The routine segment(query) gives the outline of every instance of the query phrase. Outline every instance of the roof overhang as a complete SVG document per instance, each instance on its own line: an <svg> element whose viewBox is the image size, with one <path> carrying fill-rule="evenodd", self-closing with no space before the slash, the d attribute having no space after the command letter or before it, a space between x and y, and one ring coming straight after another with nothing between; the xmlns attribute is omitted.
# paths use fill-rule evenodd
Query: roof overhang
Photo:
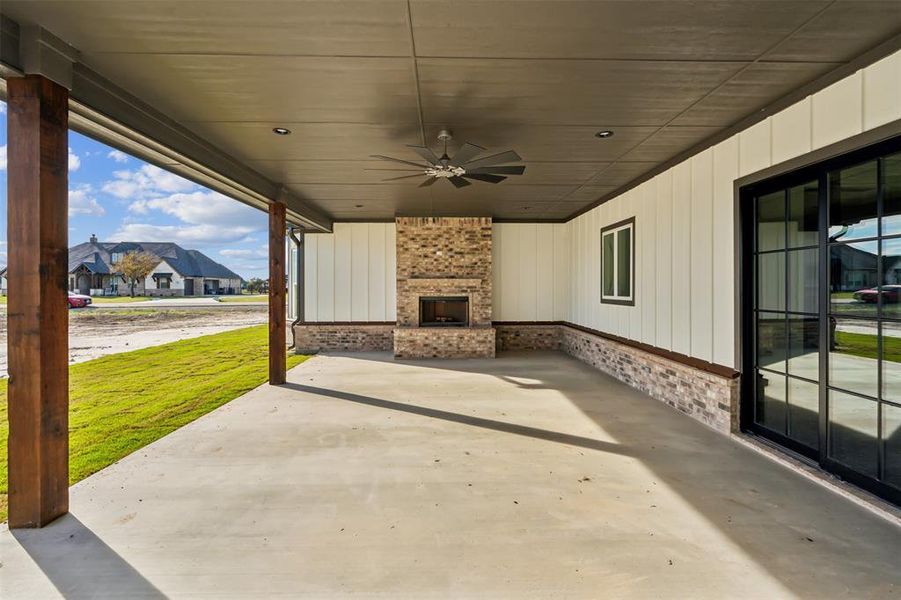
<svg viewBox="0 0 901 600"><path fill-rule="evenodd" d="M272 202L285 201L289 223L310 231L330 231L333 224L330 218L284 190L282 186L271 181L213 146L163 114L79 62L77 53L71 51L66 54L73 61L69 76L54 74L50 78L70 89L69 110L69 126L74 130L248 205L265 211ZM6 99L6 79L33 71L41 65L32 65L32 69L20 49L27 44L22 40L23 29L12 19L0 15L0 98ZM62 42L53 45L55 37L40 30L45 37L40 46L70 48ZM35 28L31 26L26 29L33 37Z"/></svg>

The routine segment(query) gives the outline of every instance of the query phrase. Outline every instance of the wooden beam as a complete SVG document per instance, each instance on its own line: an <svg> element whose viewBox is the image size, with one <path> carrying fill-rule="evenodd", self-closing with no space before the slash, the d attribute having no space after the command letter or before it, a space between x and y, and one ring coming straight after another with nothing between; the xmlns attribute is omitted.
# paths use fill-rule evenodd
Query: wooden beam
<svg viewBox="0 0 901 600"><path fill-rule="evenodd" d="M9 527L14 528L41 527L68 511L68 315L66 300L68 254L67 179L68 90L39 74L8 79L8 166L8 297Z"/></svg>
<svg viewBox="0 0 901 600"><path fill-rule="evenodd" d="M275 386L286 382L286 296L285 265L286 207L283 202L274 202L269 205L269 383Z"/></svg>

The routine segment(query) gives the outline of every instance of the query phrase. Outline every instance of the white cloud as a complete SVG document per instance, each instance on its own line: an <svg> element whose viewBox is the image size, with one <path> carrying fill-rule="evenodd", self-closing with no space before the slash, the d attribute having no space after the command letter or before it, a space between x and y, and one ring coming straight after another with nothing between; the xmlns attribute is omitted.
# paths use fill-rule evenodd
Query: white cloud
<svg viewBox="0 0 901 600"><path fill-rule="evenodd" d="M123 152L114 149L110 151L107 155L107 157L113 160L118 163L124 163L128 162L128 155Z"/></svg>
<svg viewBox="0 0 901 600"><path fill-rule="evenodd" d="M7 145L3 144L5 145L0 146L0 170L7 170Z"/></svg>
<svg viewBox="0 0 901 600"><path fill-rule="evenodd" d="M216 192L199 190L188 193L177 193L166 196L132 202L129 206L129 211L146 216L151 210L158 211L192 225L212 225L228 230L242 230L246 234L259 229L263 222L263 213Z"/></svg>
<svg viewBox="0 0 901 600"><path fill-rule="evenodd" d="M6 112L6 103L1 101L0 102L0 114L5 114Z"/></svg>
<svg viewBox="0 0 901 600"><path fill-rule="evenodd" d="M264 249L223 249L219 251L220 255L231 258L254 259L268 259L268 250Z"/></svg>
<svg viewBox="0 0 901 600"><path fill-rule="evenodd" d="M103 185L103 191L119 198L129 200L129 213L109 239L116 241L171 241L187 247L219 246L246 243L249 236L264 229L266 221L265 214L216 192L205 189L179 176L150 165L145 165L139 169L114 172L114 178ZM254 256L235 255L253 260Z"/></svg>
<svg viewBox="0 0 901 600"><path fill-rule="evenodd" d="M144 165L140 169L132 171L124 170L114 172L114 179L106 182L101 189L105 192L122 199L139 200L158 197L178 192L187 192L197 187L193 183L183 178L152 165Z"/></svg>
<svg viewBox="0 0 901 600"><path fill-rule="evenodd" d="M84 184L69 190L68 195L68 212L69 216L83 215L102 216L106 213L105 209L99 203L94 196L94 190L90 185Z"/></svg>
<svg viewBox="0 0 901 600"><path fill-rule="evenodd" d="M71 172L77 171L80 167L81 163L80 159L73 151L71 147L68 147L68 170Z"/></svg>
<svg viewBox="0 0 901 600"><path fill-rule="evenodd" d="M188 248L215 244L241 242L243 238L253 228L234 228L225 232L221 227L208 224L192 225L158 225L143 223L125 223L108 238L115 241L126 241L149 242L156 241L177 243Z"/></svg>

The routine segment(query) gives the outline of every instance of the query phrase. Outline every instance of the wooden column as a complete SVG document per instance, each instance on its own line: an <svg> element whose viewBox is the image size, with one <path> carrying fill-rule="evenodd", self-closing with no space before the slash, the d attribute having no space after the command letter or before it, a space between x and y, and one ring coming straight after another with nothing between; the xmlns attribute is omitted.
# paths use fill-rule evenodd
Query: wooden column
<svg viewBox="0 0 901 600"><path fill-rule="evenodd" d="M68 512L68 316L66 299L68 254L67 179L68 90L40 75L29 76L8 79L8 174L8 300L9 524L11 528L40 527Z"/></svg>
<svg viewBox="0 0 901 600"><path fill-rule="evenodd" d="M286 229L286 205L282 202L274 202L269 205L269 384L274 385L283 384L286 380L286 294L285 265L286 247L285 243Z"/></svg>

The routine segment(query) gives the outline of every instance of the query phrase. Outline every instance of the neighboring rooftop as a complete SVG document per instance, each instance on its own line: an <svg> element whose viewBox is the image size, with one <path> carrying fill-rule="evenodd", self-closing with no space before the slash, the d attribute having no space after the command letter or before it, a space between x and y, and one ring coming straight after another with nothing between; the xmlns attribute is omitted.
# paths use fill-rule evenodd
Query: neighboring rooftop
<svg viewBox="0 0 901 600"><path fill-rule="evenodd" d="M242 279L241 276L197 250L185 249L173 242L99 242L93 235L89 241L69 248L69 273L83 265L93 273L106 274L112 273L112 253L140 251L147 252L165 261L178 273L183 276L227 279Z"/></svg>

